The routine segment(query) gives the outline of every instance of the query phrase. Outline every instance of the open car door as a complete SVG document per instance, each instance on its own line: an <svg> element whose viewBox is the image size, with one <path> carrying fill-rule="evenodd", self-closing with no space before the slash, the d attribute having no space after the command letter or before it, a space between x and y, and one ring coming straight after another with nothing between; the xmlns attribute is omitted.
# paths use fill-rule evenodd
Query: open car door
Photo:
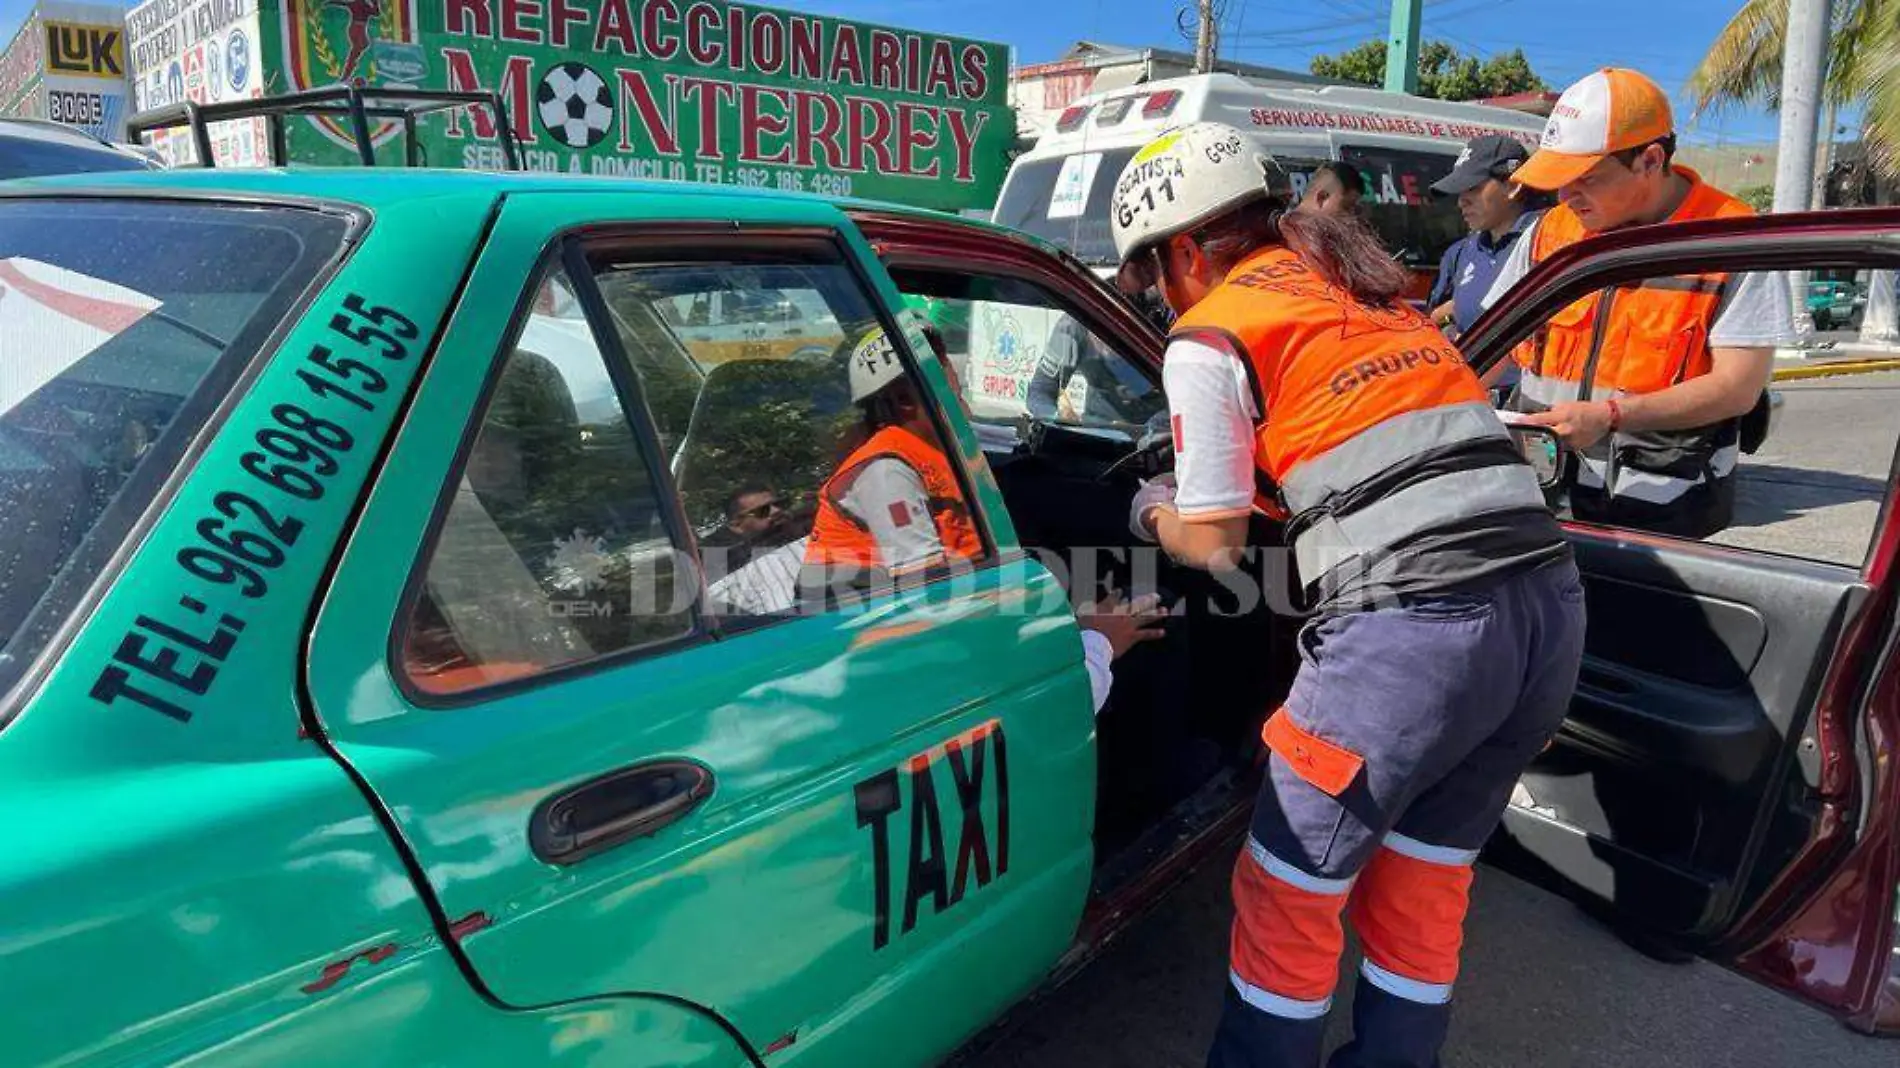
<svg viewBox="0 0 1900 1068"><path fill-rule="evenodd" d="M1780 408L1768 440L1740 461L1735 523L1702 543L1575 522L1567 525L1585 579L1590 617L1586 659L1571 715L1558 740L1523 776L1493 854L1501 864L1599 909L1646 941L1693 950L1824 1006L1863 1030L1900 1029L1900 967L1895 964L1896 810L1900 810L1900 679L1894 671L1896 567L1900 536L1894 505L1894 443L1900 427L1900 373L1778 383ZM1544 263L1460 340L1467 358L1482 374L1580 298L1597 291L1672 284L1684 275L1785 270L1866 279L1890 286L1900 259L1900 210L1748 218L1637 229L1584 242Z"/></svg>

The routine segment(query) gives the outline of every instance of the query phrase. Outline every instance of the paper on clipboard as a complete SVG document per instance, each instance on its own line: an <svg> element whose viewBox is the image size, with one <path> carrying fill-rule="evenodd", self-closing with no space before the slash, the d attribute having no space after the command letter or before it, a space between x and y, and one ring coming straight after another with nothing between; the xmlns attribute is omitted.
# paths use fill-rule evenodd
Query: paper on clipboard
<svg viewBox="0 0 1900 1068"><path fill-rule="evenodd" d="M1103 154L1099 152L1075 154L1065 158L1054 185L1047 213L1048 219L1066 219L1079 217L1084 213L1092 188L1102 164Z"/></svg>
<svg viewBox="0 0 1900 1068"><path fill-rule="evenodd" d="M17 257L0 260L0 415L10 411L48 383L162 305L160 301L139 292L97 278L29 258Z"/></svg>

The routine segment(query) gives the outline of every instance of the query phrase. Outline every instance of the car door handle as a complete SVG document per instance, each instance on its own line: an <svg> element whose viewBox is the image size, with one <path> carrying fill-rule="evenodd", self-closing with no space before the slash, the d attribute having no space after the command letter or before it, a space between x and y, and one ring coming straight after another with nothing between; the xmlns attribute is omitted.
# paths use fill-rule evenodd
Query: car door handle
<svg viewBox="0 0 1900 1068"><path fill-rule="evenodd" d="M545 862L560 865L572 864L635 839L647 837L687 815L713 793L714 779L711 770L691 761L658 761L621 769L560 791L538 803L531 817L528 840L535 855Z"/></svg>

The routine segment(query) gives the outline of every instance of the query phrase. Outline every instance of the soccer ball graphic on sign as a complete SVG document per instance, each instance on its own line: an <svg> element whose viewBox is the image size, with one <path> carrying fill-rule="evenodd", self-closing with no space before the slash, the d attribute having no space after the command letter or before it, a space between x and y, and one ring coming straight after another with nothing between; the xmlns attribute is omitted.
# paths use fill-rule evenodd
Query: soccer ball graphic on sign
<svg viewBox="0 0 1900 1068"><path fill-rule="evenodd" d="M579 62L564 62L550 68L542 77L536 93L536 105L542 125L552 137L568 147L577 150L591 148L603 139L613 124L614 108L612 94L605 81L597 72Z"/></svg>

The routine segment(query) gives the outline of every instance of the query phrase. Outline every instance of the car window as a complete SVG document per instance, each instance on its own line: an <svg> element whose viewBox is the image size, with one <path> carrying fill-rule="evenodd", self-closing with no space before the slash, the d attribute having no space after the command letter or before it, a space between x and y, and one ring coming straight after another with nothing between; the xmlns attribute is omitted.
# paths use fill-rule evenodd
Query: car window
<svg viewBox="0 0 1900 1068"><path fill-rule="evenodd" d="M1041 286L1014 278L898 266L891 273L915 311L939 329L960 381L971 418L984 423L1017 424L1026 421L1090 428L1137 438L1166 406L1165 396L1156 380Z"/></svg>
<svg viewBox="0 0 1900 1068"><path fill-rule="evenodd" d="M929 396L886 333L868 294L828 244L779 259L621 260L604 251L596 257L595 280L639 378L700 555L711 612L723 618L782 614L814 586L869 583L888 576L983 555L964 491L923 398ZM690 390L649 370L666 362L654 355L680 348L704 374Z"/></svg>
<svg viewBox="0 0 1900 1068"><path fill-rule="evenodd" d="M454 484L404 636L404 671L411 682L426 693L453 694L680 637L693 629L691 569L678 569L658 489L604 351L584 317L574 317L573 283L557 270L539 284L529 314L488 395L478 431Z"/></svg>
<svg viewBox="0 0 1900 1068"><path fill-rule="evenodd" d="M156 170L153 164L137 156L102 146L62 142L30 136L7 136L0 133L0 180L94 172Z"/></svg>
<svg viewBox="0 0 1900 1068"><path fill-rule="evenodd" d="M303 210L243 209L151 202L17 200L0 203L0 689L30 662L114 553L247 363L315 276L338 251L349 226L343 218Z"/></svg>
<svg viewBox="0 0 1900 1068"><path fill-rule="evenodd" d="M1889 487L1900 429L1900 372L1861 373L1868 355L1857 334L1863 306L1854 295L1880 275L1838 263L1816 263L1808 287L1807 306L1817 314L1817 333L1797 348L1791 335L1791 276L1784 273L1710 270L1696 273L1658 273L1582 298L1529 324L1531 336L1514 349L1496 383L1518 374L1508 406L1531 412L1583 398L1620 403L1708 375L1718 353L1753 352L1761 373L1753 411L1740 419L1720 419L1684 430L1624 429L1581 451L1572 461L1571 478L1558 501L1573 518L1615 527L1859 567L1866 558Z"/></svg>

